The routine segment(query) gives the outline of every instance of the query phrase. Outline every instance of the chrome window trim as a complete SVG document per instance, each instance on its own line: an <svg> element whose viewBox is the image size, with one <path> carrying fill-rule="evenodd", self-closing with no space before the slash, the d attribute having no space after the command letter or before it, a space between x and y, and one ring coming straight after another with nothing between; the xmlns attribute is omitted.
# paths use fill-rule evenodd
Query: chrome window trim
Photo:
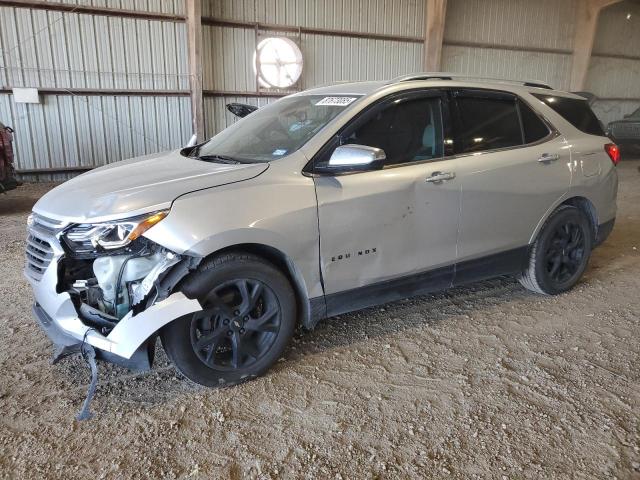
<svg viewBox="0 0 640 480"><path fill-rule="evenodd" d="M422 160L400 164L391 165L385 166L381 169L377 170L370 170L350 171L330 173L326 172L303 172L303 175L313 178L322 177L337 177L347 175L359 174L371 172L377 172L397 168L407 167L456 159L468 157L482 157L487 154L498 153L525 148L536 146L549 142L561 136L561 135L556 129L546 137L534 142L518 146L501 148L500 149L486 150L478 152L453 155L431 159Z"/></svg>
<svg viewBox="0 0 640 480"><path fill-rule="evenodd" d="M522 102L529 107L540 120L546 125L549 130L548 135L534 142L513 146L470 153L466 153L446 156L430 159L420 160L398 164L386 165L381 169L377 170L366 170L338 172L333 173L325 172L303 171L303 175L311 178L326 177L335 177L379 171L396 168L431 163L468 157L481 157L487 154L498 153L537 146L554 140L562 135L552 123L528 101L518 94L512 92L490 89L475 88L472 90L484 90L501 93L513 96L517 100ZM444 89L440 87L434 87L434 89L442 90L449 90L457 87L451 87L448 89Z"/></svg>

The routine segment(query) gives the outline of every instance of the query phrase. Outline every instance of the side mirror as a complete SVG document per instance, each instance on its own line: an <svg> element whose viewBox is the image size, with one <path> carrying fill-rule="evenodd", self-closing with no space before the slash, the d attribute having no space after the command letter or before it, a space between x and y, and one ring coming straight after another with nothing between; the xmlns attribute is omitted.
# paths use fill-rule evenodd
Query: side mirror
<svg viewBox="0 0 640 480"><path fill-rule="evenodd" d="M195 150L205 143L209 140L203 141L205 142L199 143L197 141L197 136L193 135L187 144L180 150L180 154L185 157L189 157L194 150Z"/></svg>
<svg viewBox="0 0 640 480"><path fill-rule="evenodd" d="M257 106L239 103L231 103L226 105L227 110L239 118L243 118L258 109Z"/></svg>
<svg viewBox="0 0 640 480"><path fill-rule="evenodd" d="M322 168L322 172L332 173L339 172L366 171L380 169L383 167L386 156L383 149L362 145L349 144L337 147L332 154L326 167Z"/></svg>

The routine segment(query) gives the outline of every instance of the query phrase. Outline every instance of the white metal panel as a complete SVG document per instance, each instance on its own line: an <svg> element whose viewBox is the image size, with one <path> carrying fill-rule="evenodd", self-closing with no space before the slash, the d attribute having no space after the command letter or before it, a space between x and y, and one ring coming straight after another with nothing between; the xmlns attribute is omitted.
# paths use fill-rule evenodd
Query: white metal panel
<svg viewBox="0 0 640 480"><path fill-rule="evenodd" d="M353 31L367 33L423 37L425 18L424 0L264 0L203 0L203 15L222 19L316 28Z"/></svg>
<svg viewBox="0 0 640 480"><path fill-rule="evenodd" d="M0 65L0 79L5 78L4 84L12 86L67 88L105 88L184 89L188 88L186 44L186 27L184 23L56 12L32 9L0 7L0 45L3 61Z"/></svg>
<svg viewBox="0 0 640 480"><path fill-rule="evenodd" d="M253 57L256 45L255 40L255 32L249 29L203 26L203 84L205 89L217 89L231 91L256 91L256 85L255 74L253 70Z"/></svg>
<svg viewBox="0 0 640 480"><path fill-rule="evenodd" d="M605 124L611 121L620 119L632 112L640 106L640 30L640 4L629 1L625 1L613 5L603 10L600 15L593 49L594 55L591 59L585 89L606 100L597 100L593 107L596 114ZM628 58L615 58L611 56L624 56Z"/></svg>
<svg viewBox="0 0 640 480"><path fill-rule="evenodd" d="M319 35L302 34L299 41L304 60L303 75L296 88L305 89L326 83L347 80L377 80L386 79L421 70L423 45L415 43ZM253 57L255 49L255 34L254 30L205 26L203 30L204 82L205 89L213 89L229 91L256 91L256 81L253 66ZM297 35L287 34L296 40Z"/></svg>
<svg viewBox="0 0 640 480"><path fill-rule="evenodd" d="M599 97L619 97L640 99L640 60L633 60L616 58L598 57L592 57L588 73L586 85L586 90L594 93Z"/></svg>
<svg viewBox="0 0 640 480"><path fill-rule="evenodd" d="M305 60L305 68L303 72L303 87L307 88L331 82L342 81L377 80L390 79L403 74L422 71L422 59L423 45L414 43L316 35L302 35L302 48Z"/></svg>
<svg viewBox="0 0 640 480"><path fill-rule="evenodd" d="M593 49L594 54L604 55L608 54L621 55L640 56L640 4L635 2L627 1L615 4L602 10L599 17L597 31Z"/></svg>
<svg viewBox="0 0 640 480"><path fill-rule="evenodd" d="M575 27L574 20L578 0L448 0L445 30L445 41L470 42L490 44L570 50L572 47Z"/></svg>
<svg viewBox="0 0 640 480"><path fill-rule="evenodd" d="M10 94L0 94L0 119L14 128L16 169L57 168L84 166L98 166L139 155L177 148L187 143L191 133L189 97L44 95L42 104L16 104Z"/></svg>
<svg viewBox="0 0 640 480"><path fill-rule="evenodd" d="M50 3L62 3L82 6L105 7L111 8L132 10L153 13L166 13L180 15L184 13L184 0L44 0Z"/></svg>
<svg viewBox="0 0 640 480"><path fill-rule="evenodd" d="M470 47L444 46L443 51L443 59L442 70L471 75L518 80L538 80L549 83L553 87L559 89L569 89L571 62L571 56L563 54L517 51Z"/></svg>

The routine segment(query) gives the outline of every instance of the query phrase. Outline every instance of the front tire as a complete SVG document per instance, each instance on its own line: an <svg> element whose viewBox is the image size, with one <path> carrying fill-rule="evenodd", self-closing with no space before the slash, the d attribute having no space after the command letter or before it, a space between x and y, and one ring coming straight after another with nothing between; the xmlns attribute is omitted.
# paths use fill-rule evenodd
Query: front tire
<svg viewBox="0 0 640 480"><path fill-rule="evenodd" d="M197 383L207 386L233 385L263 374L281 356L293 333L296 321L296 303L294 293L286 277L270 263L254 255L239 253L229 253L214 258L203 265L185 281L181 288L187 297L198 299L203 307L202 311L173 321L162 330L161 337L165 351L177 369L187 378Z"/></svg>
<svg viewBox="0 0 640 480"><path fill-rule="evenodd" d="M569 290L579 281L587 266L592 248L592 232L591 225L587 217L579 208L563 204L549 218L543 227L531 250L528 265L519 280L524 287L535 292L550 295L559 294Z"/></svg>

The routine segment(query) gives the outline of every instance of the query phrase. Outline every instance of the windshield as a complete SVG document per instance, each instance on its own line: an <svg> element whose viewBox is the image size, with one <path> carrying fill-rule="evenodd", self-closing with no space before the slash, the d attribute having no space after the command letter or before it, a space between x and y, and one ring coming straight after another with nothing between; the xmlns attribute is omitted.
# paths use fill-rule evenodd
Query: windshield
<svg viewBox="0 0 640 480"><path fill-rule="evenodd" d="M326 125L360 97L353 95L328 96L324 95L308 95L285 98L255 111L234 125L224 130L194 151L191 156L201 157L203 160L220 158L242 162L268 162L293 153L301 147Z"/></svg>
<svg viewBox="0 0 640 480"><path fill-rule="evenodd" d="M640 118L640 108L639 108L633 112L633 113L629 115L629 117L636 118L636 117Z"/></svg>

